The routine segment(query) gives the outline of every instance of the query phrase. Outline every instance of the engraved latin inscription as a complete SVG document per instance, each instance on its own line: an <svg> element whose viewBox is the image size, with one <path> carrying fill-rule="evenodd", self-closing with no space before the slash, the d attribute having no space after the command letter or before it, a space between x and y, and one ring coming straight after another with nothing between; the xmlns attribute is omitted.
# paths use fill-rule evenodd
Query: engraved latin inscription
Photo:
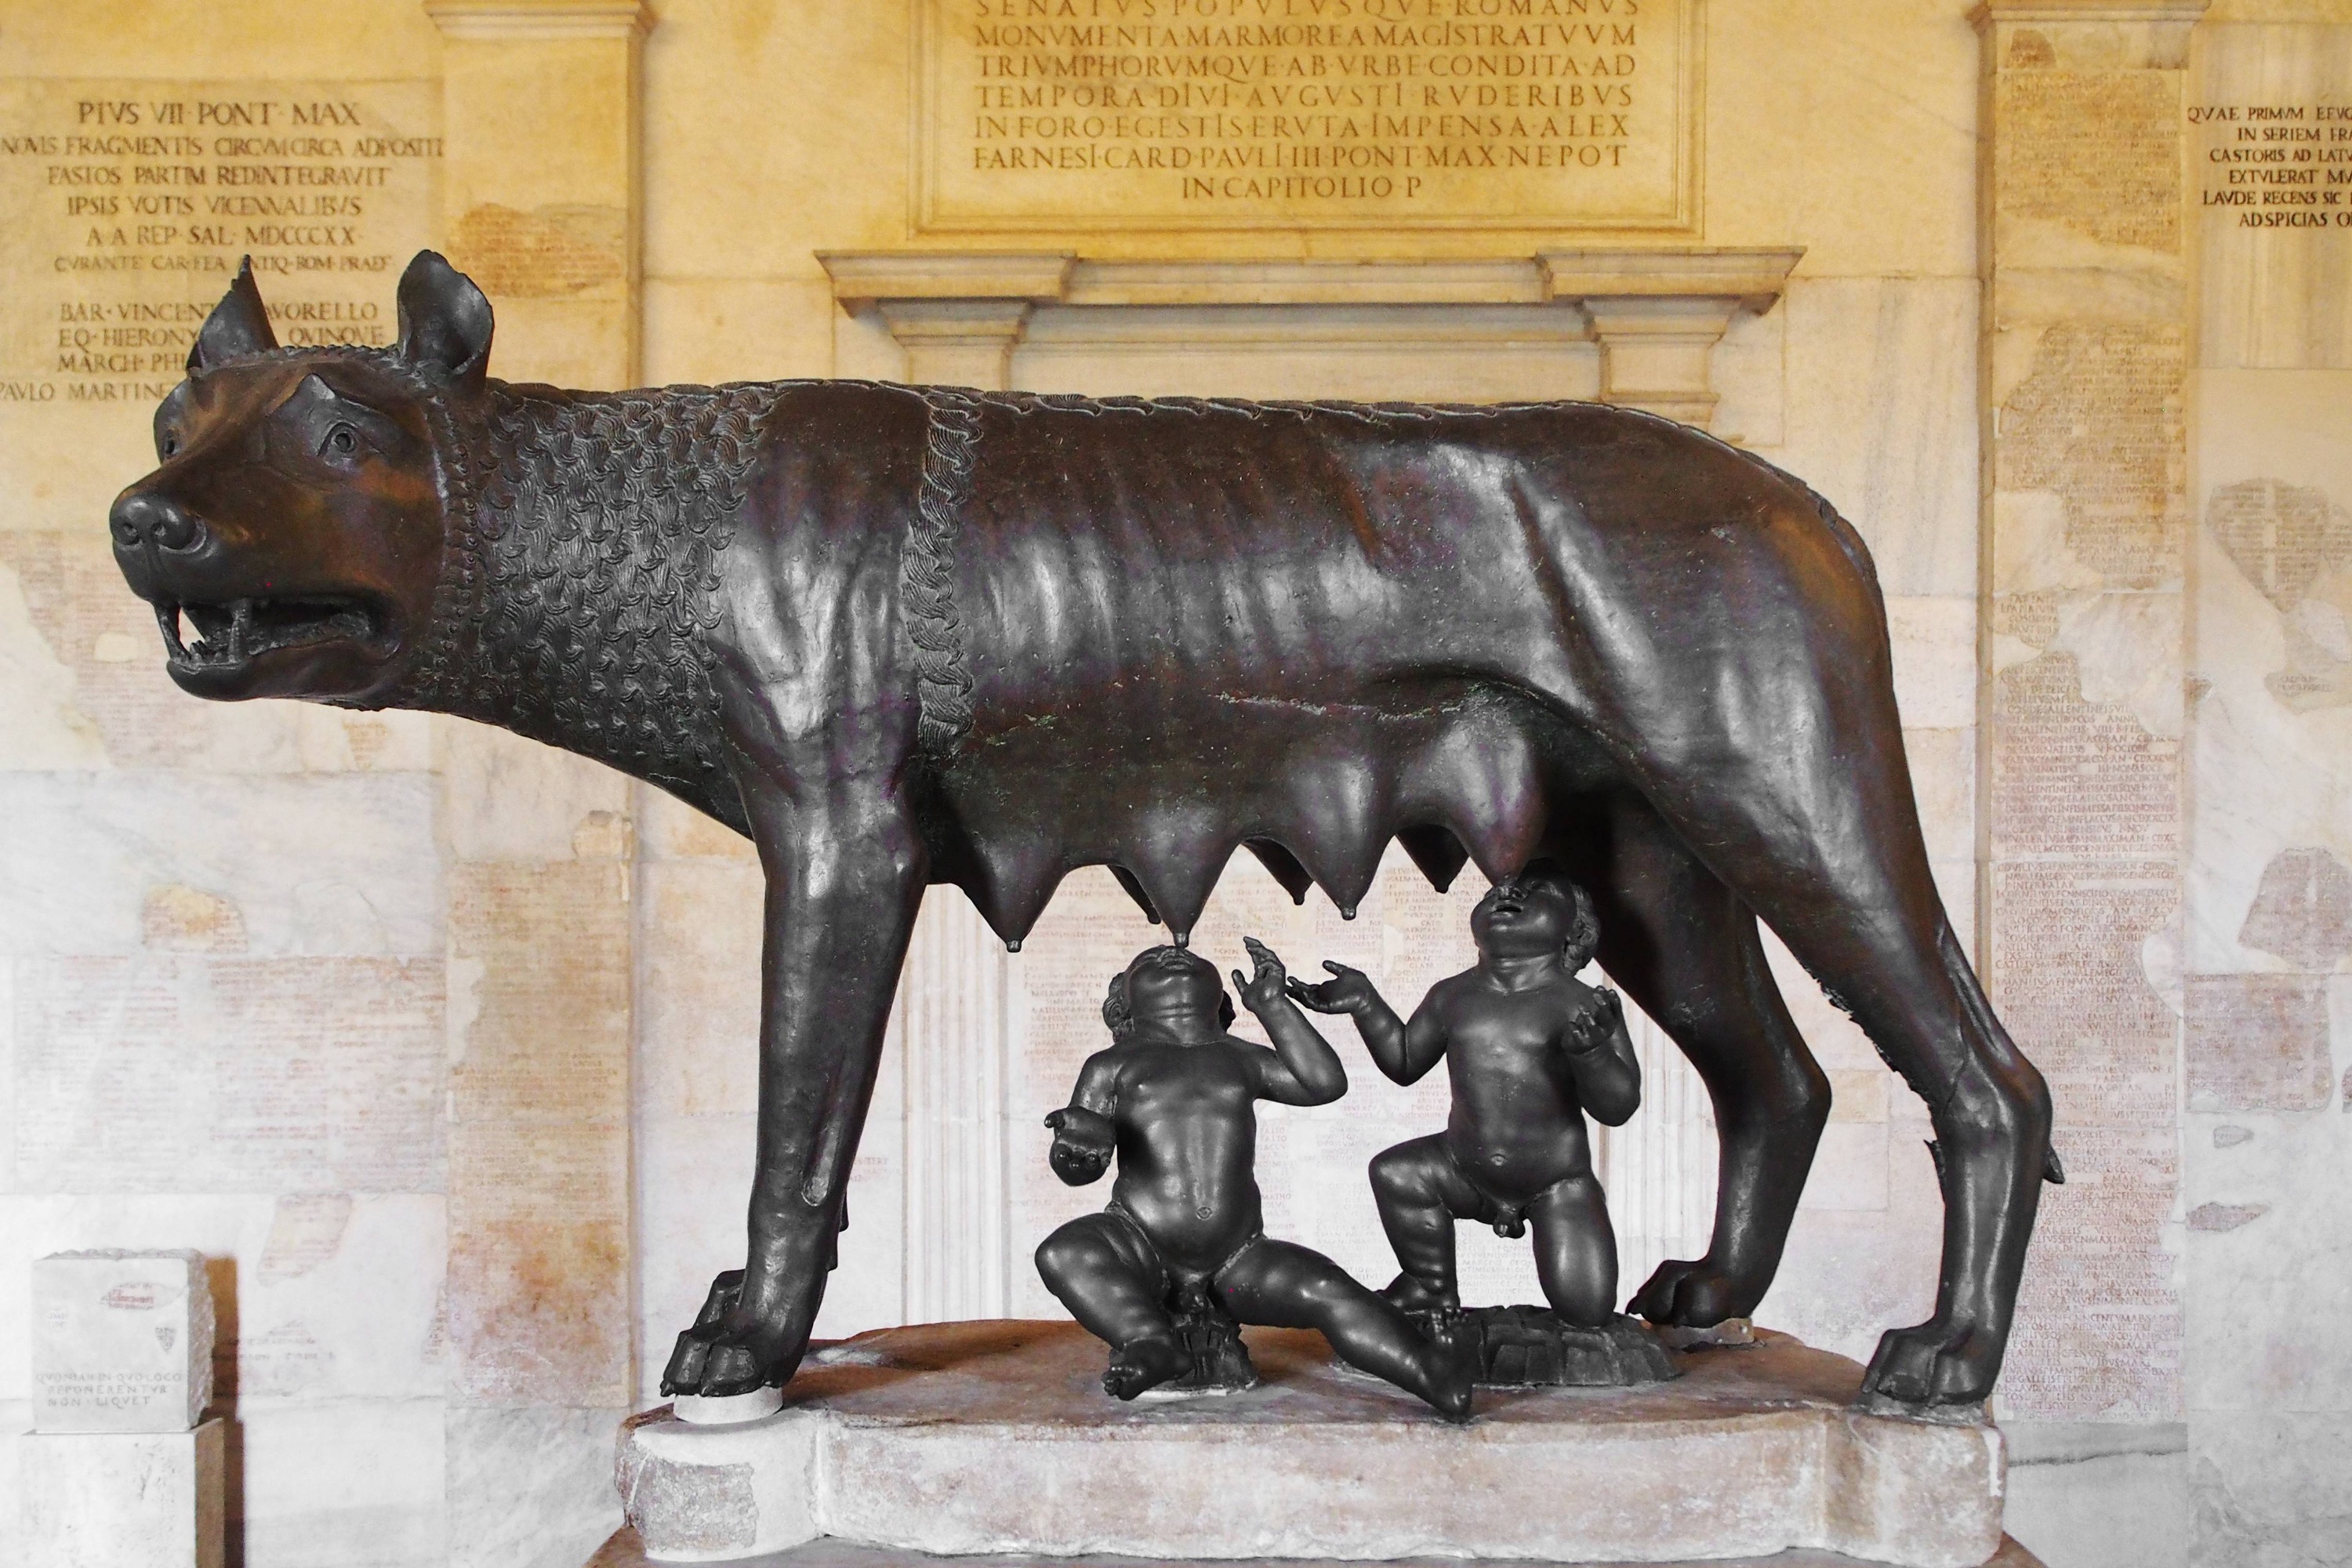
<svg viewBox="0 0 2352 1568"><path fill-rule="evenodd" d="M389 285L414 249L429 242L442 147L433 84L43 80L0 80L0 270L14 282L0 308L0 403L155 402L177 382L193 337L245 255L263 279L274 331L281 343L390 342L394 331Z"/></svg>
<svg viewBox="0 0 2352 1568"><path fill-rule="evenodd" d="M1403 226L1694 227L1692 147L1697 0L922 0L922 94L919 108L918 225L929 230Z"/></svg>
<svg viewBox="0 0 2352 1568"><path fill-rule="evenodd" d="M2233 224L2245 228L2352 228L2352 101L2332 100L2307 102L2215 102L2189 107L2189 122L2202 130L2199 204L2210 213L2221 208Z"/></svg>

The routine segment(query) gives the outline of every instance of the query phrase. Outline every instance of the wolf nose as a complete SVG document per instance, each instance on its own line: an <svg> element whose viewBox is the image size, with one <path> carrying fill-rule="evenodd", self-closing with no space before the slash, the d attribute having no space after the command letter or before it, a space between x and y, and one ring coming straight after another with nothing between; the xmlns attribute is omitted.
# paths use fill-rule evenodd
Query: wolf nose
<svg viewBox="0 0 2352 1568"><path fill-rule="evenodd" d="M185 552L204 541L204 527L172 498L142 490L120 497L110 510L110 527L118 547L132 551L150 544L165 551Z"/></svg>

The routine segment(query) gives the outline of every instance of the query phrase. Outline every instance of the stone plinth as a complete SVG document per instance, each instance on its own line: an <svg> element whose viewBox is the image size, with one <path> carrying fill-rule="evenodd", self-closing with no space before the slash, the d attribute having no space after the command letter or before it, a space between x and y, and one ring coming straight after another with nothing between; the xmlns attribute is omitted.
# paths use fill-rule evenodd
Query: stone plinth
<svg viewBox="0 0 2352 1568"><path fill-rule="evenodd" d="M656 1409L623 1426L616 1475L629 1517L654 1562L731 1562L823 1537L898 1551L944 1553L1118 1554L1160 1559L1491 1557L1575 1562L1667 1563L1817 1549L1916 1568L1978 1568L2000 1550L2004 1450L1997 1429L1881 1418L1851 1409L1862 1369L1768 1331L1750 1349L1679 1353L1680 1378L1636 1388L1482 1391L1471 1424L1452 1426L1406 1394L1337 1372L1318 1335L1252 1329L1247 1342L1263 1381L1249 1392L1150 1405L1121 1405L1099 1392L1105 1349L1071 1324L1006 1321L882 1330L812 1355L774 1417L731 1427L692 1427Z"/></svg>
<svg viewBox="0 0 2352 1568"><path fill-rule="evenodd" d="M86 1251L50 1255L33 1264L32 1416L37 1433L184 1433L198 1425L211 1399L215 1317L202 1256L196 1252Z"/></svg>
<svg viewBox="0 0 2352 1568"><path fill-rule="evenodd" d="M223 1568L226 1426L215 1417L189 1431L172 1433L43 1433L20 1442L23 1552L10 1556L32 1568Z"/></svg>
<svg viewBox="0 0 2352 1568"><path fill-rule="evenodd" d="M1140 1568L1135 1558L1095 1555L1052 1559L1049 1564L1030 1554L941 1556L856 1545L828 1538L740 1562L737 1568ZM1878 1564L1843 1553L1801 1550L1760 1558L1686 1560L1683 1563L1646 1565L1650 1568L1881 1568ZM646 1568L651 1562L635 1530L625 1527L607 1541L583 1568ZM1200 1563L1198 1568L1341 1568L1340 1560L1255 1559ZM1982 1568L2047 1568L2043 1562L2011 1538L2004 1537L2000 1547ZM1378 1568L1464 1568L1460 1559L1422 1558L1381 1563ZM1594 1568L1589 1564L1561 1564L1518 1559L1514 1568Z"/></svg>

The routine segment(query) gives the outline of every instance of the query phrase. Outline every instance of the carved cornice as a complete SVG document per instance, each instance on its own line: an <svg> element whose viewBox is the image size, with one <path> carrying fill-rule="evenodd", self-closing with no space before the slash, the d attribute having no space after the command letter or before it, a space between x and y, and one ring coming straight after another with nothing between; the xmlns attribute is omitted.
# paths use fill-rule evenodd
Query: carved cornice
<svg viewBox="0 0 2352 1568"><path fill-rule="evenodd" d="M2099 22L2194 24L2207 11L2211 0L1983 0L1970 12L1970 19L1980 27L1993 23L2053 24Z"/></svg>
<svg viewBox="0 0 2352 1568"><path fill-rule="evenodd" d="M907 251L892 252L824 252L815 253L832 281L836 300L852 307L875 301L908 300L1010 300L1043 302L1062 300L1076 257L1065 253Z"/></svg>
<svg viewBox="0 0 2352 1568"><path fill-rule="evenodd" d="M1068 252L820 252L837 300L852 309L889 300L990 300L1090 307L1150 306L1408 306L1542 304L1595 298L1706 298L1767 308L1782 291L1801 248L1632 247L1562 249L1528 257L1419 260L1318 260L1083 259Z"/></svg>
<svg viewBox="0 0 2352 1568"><path fill-rule="evenodd" d="M1070 252L903 251L818 253L840 304L854 311L873 311L905 352L909 380L1003 388L1023 341L1097 345L1290 346L1303 353L1340 345L1412 343L1465 353L1489 342L1599 345L1602 399L1706 426L1717 405L1709 366L1712 350L1741 310L1769 310L1803 252L1798 247L1590 247L1486 258L1407 260L1082 258Z"/></svg>
<svg viewBox="0 0 2352 1568"><path fill-rule="evenodd" d="M1444 305L1540 303L1544 299L1540 272L1527 258L1464 260L1383 261L1272 259L1252 260L1095 260L1077 263L1063 303L1086 306L1184 306Z"/></svg>
<svg viewBox="0 0 2352 1568"><path fill-rule="evenodd" d="M1555 299L1625 298L1708 298L1735 300L1760 311L1783 293L1789 275L1804 252L1802 247L1687 247L1684 248L1585 248L1541 252L1537 259L1544 268L1549 297Z"/></svg>
<svg viewBox="0 0 2352 1568"><path fill-rule="evenodd" d="M537 41L605 38L638 40L650 31L656 18L644 0L423 0L425 14L446 37L467 41Z"/></svg>

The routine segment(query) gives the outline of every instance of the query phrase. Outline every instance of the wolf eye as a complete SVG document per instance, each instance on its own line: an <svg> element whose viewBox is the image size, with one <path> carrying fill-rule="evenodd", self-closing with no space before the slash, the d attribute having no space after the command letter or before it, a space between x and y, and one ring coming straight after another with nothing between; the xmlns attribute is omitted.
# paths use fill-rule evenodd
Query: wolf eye
<svg viewBox="0 0 2352 1568"><path fill-rule="evenodd" d="M322 451L347 458L356 452L359 443L355 428L348 423L338 423L329 430L322 443Z"/></svg>
<svg viewBox="0 0 2352 1568"><path fill-rule="evenodd" d="M160 455L167 459L174 456L180 447L179 437L175 431L166 431L161 435L158 444Z"/></svg>

